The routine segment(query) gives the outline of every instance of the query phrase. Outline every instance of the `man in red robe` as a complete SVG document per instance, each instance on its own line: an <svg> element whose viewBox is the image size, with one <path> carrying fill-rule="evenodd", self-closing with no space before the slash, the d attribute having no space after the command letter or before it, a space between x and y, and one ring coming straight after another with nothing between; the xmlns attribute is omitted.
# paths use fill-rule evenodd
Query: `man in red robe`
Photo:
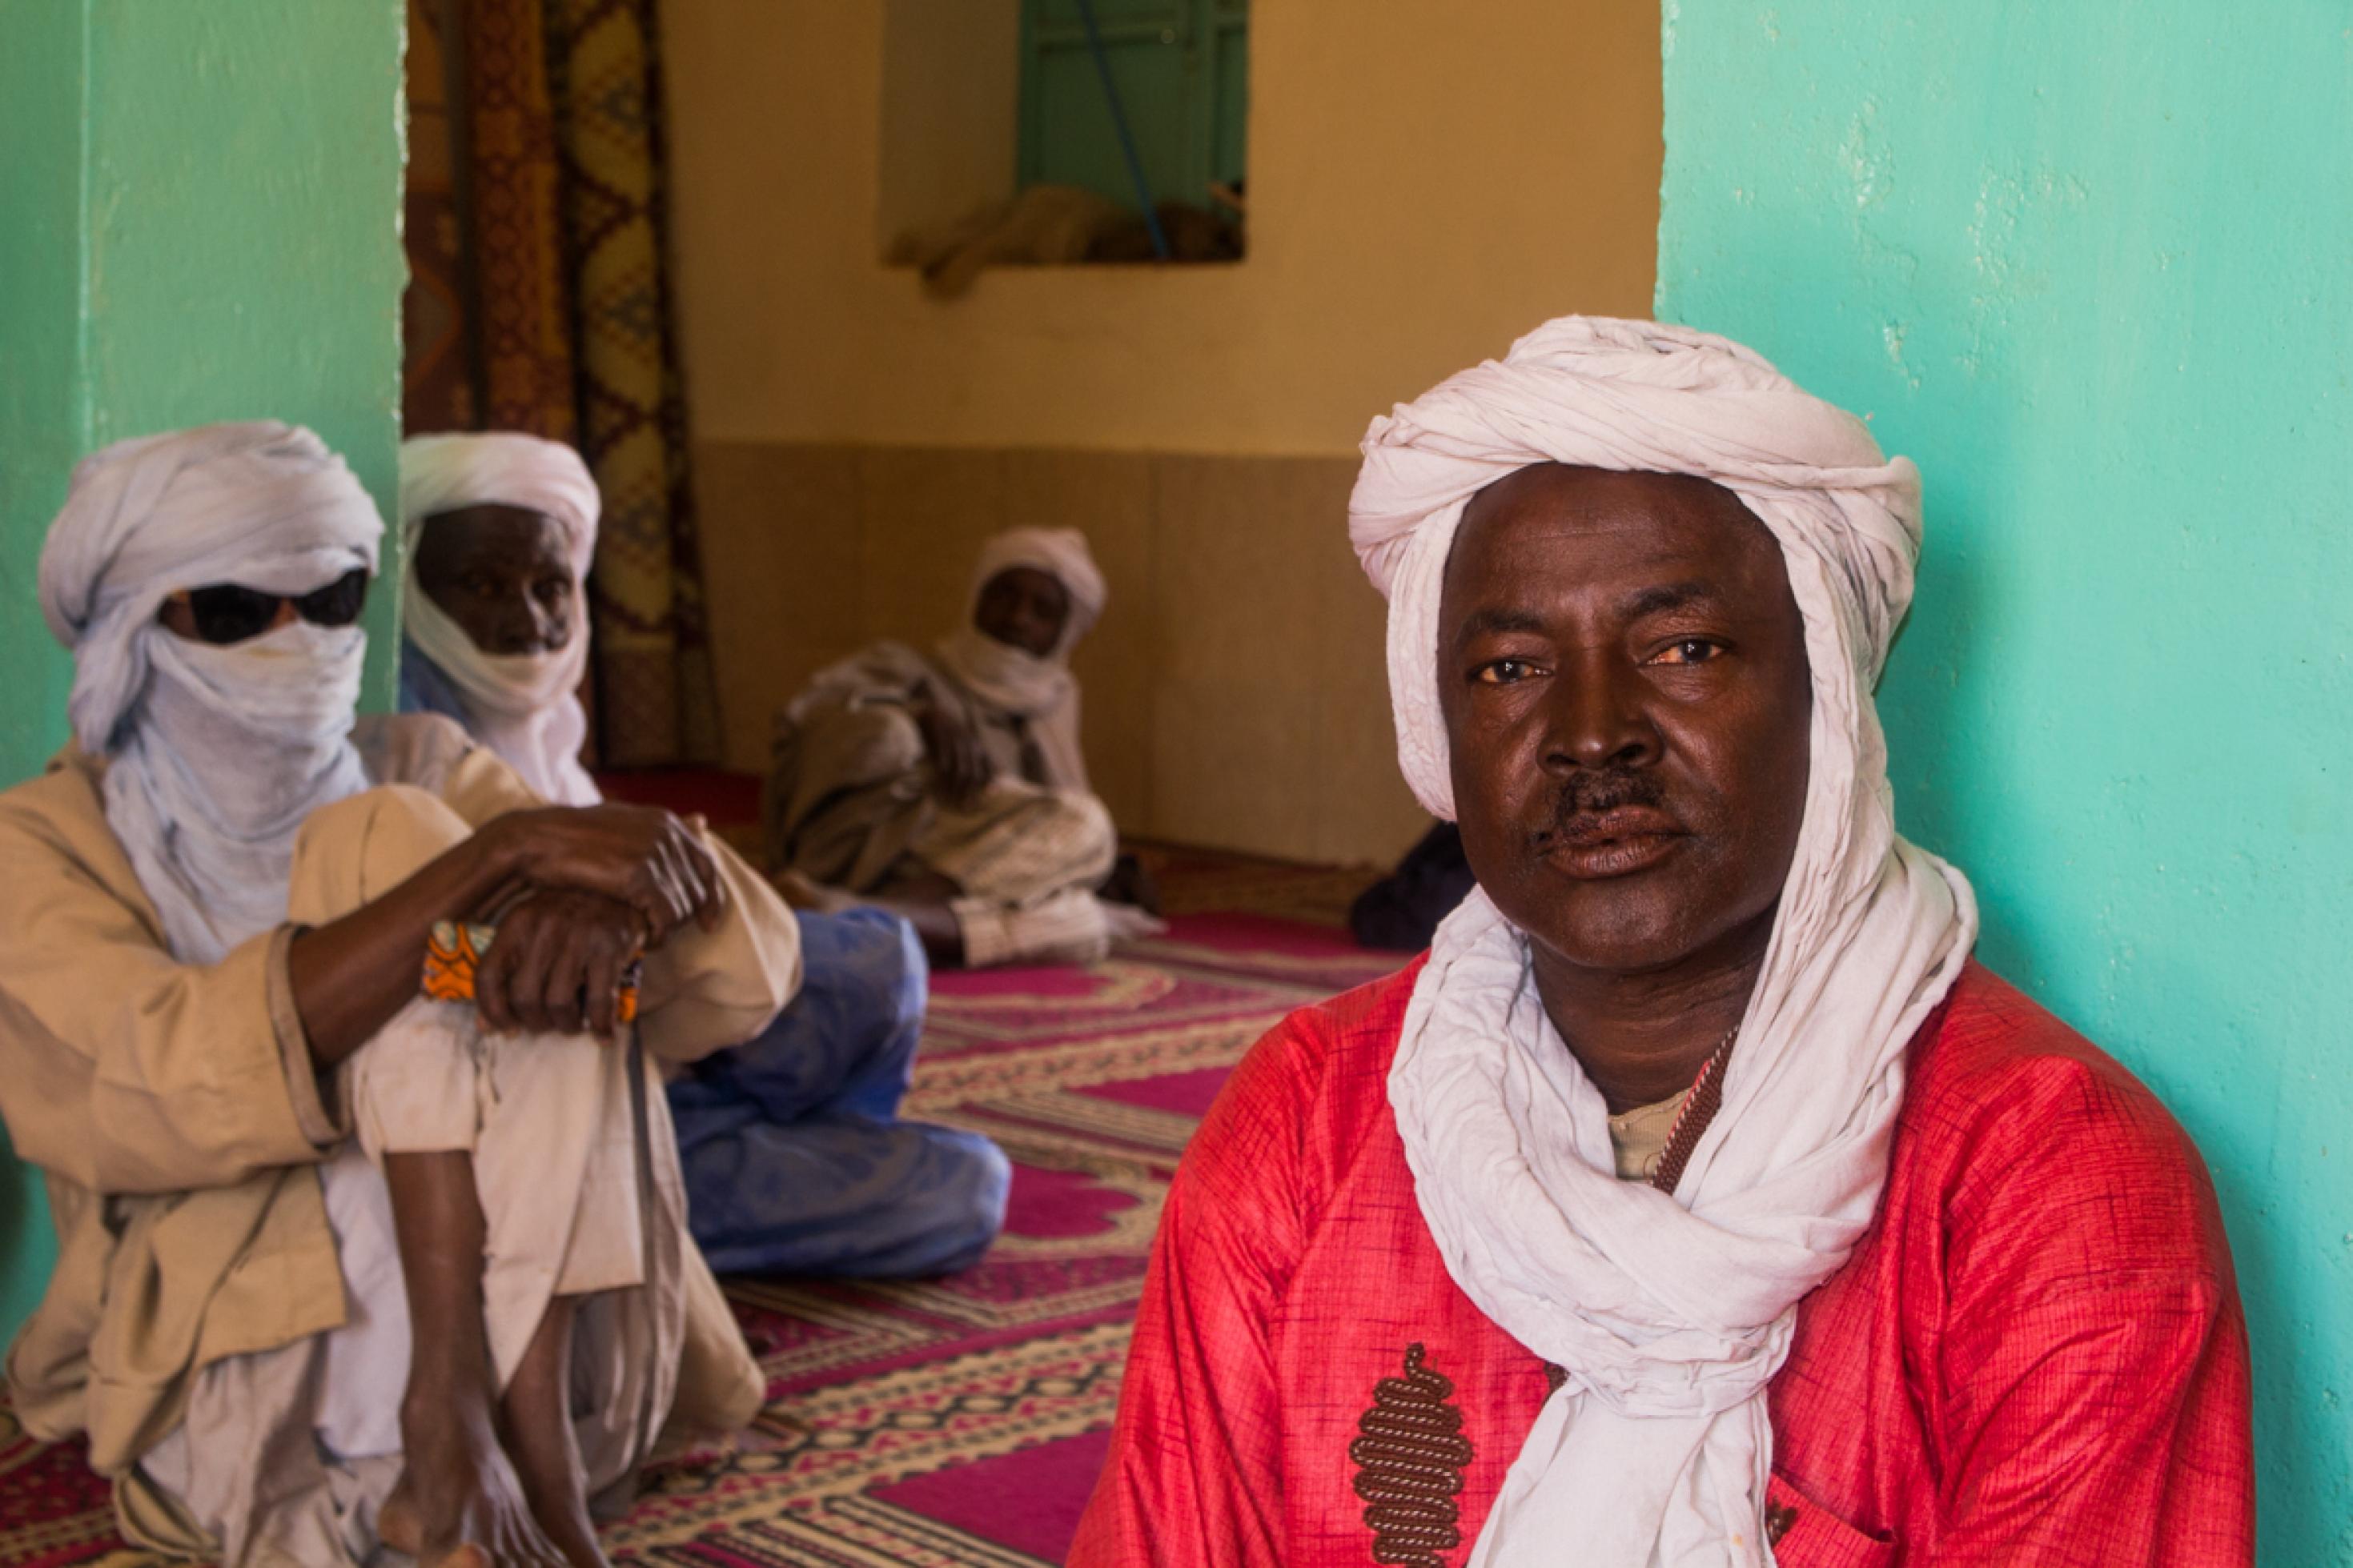
<svg viewBox="0 0 2353 1568"><path fill-rule="evenodd" d="M1189 1148L1169 1197L1138 1321L1111 1456L1071 1555L1074 1564L1750 1565L2239 1564L2253 1563L2253 1479L2245 1331L2211 1185L2187 1136L2127 1072L1970 958L1976 902L1961 873L1895 836L1872 689L1909 598L1921 528L1917 471L1744 348L1674 327L1567 318L1372 426L1351 535L1391 605L1389 663L1404 770L1426 805L1458 821L1479 888L1406 971L1287 1020L1251 1051Z"/></svg>

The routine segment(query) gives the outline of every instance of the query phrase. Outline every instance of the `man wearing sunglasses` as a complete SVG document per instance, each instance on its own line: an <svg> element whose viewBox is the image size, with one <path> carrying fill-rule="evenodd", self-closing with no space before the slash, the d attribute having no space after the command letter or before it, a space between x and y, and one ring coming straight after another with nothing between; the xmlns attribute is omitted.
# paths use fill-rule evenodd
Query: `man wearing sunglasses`
<svg viewBox="0 0 2353 1568"><path fill-rule="evenodd" d="M133 1541L235 1564L359 1564L385 1543L434 1564L601 1564L588 1503L617 1499L664 1426L740 1426L758 1406L761 1379L685 1230L679 1164L653 1059L689 1060L758 1032L793 993L799 963L793 921L765 883L696 827L644 807L544 808L507 767L438 717L354 719L365 637L358 624L382 524L344 465L308 431L257 421L119 442L81 463L41 556L42 610L75 658L71 743L45 775L0 795L0 1108L16 1152L43 1167L60 1245L57 1272L7 1365L19 1415L42 1437L84 1434ZM437 921L495 921L469 1005L419 998L424 952ZM624 975L642 961L636 1025L624 1024Z"/></svg>

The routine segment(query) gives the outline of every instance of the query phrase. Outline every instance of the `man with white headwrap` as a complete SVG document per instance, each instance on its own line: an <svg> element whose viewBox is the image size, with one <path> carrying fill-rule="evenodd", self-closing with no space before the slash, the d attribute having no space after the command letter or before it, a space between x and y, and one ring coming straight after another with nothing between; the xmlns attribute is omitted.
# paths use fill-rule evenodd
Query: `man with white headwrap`
<svg viewBox="0 0 2353 1568"><path fill-rule="evenodd" d="M1105 807L1090 791L1080 741L1080 690L1068 657L1104 608L1105 584L1079 531L1019 528L998 535L982 549L965 619L927 653L883 640L820 672L778 718L764 810L770 868L790 899L833 908L852 898L900 911L913 921L936 960L973 967L1018 963L1089 963L1103 956L1114 937L1158 929L1141 910L1099 897L1117 861L1117 836Z"/></svg>
<svg viewBox="0 0 2353 1568"><path fill-rule="evenodd" d="M1458 822L1479 887L1400 974L1287 1019L1240 1067L1183 1160L1161 1225L1108 1465L1081 1529L1073 1564L1593 1563L1597 1568L2251 1563L2253 1504L2245 1333L2210 1183L2189 1141L2126 1071L1970 959L1976 905L1959 872L1896 836L1872 689L1910 596L1921 531L1917 471L1743 347L1679 327L1568 317L1371 425L1350 516L1353 542L1390 604L1389 666L1403 771L1431 812Z"/></svg>
<svg viewBox="0 0 2353 1568"><path fill-rule="evenodd" d="M803 959L802 987L782 1014L755 1037L674 1071L667 1090L685 1179L691 1232L712 1266L725 1272L872 1277L929 1277L976 1265L1001 1229L1011 1171L1002 1152L983 1135L899 1118L923 1030L929 973L923 949L908 921L881 909L857 907L834 911L795 910ZM594 552L600 496L585 463L571 447L522 433L413 436L402 445L401 511L408 558L401 707L453 718L550 800L585 805L602 796L577 758L586 725L577 696L588 647L585 581Z"/></svg>
<svg viewBox="0 0 2353 1568"><path fill-rule="evenodd" d="M401 449L401 524L405 547L401 710L448 716L507 763L536 794L552 804L587 805L603 798L580 761L587 723L579 696L589 653L586 580L594 557L601 504L598 489L579 453L566 445L523 433L411 436Z"/></svg>
<svg viewBox="0 0 2353 1568"><path fill-rule="evenodd" d="M691 1060L758 1030L794 986L795 930L765 881L669 814L631 807L546 809L504 764L438 718L354 719L365 640L358 622L382 524L343 462L307 430L252 421L122 441L82 461L41 554L41 607L75 659L71 743L45 774L0 796L0 1107L16 1153L44 1169L60 1254L45 1298L8 1356L16 1412L41 1437L83 1435L134 1542L235 1564L356 1565L390 1542L430 1563L600 1563L588 1500L620 1497L664 1426L731 1427L757 1409L762 1380L684 1227L680 1174L653 1060ZM428 933L450 921L495 921L470 1004L419 996ZM641 958L637 1023L624 1022L624 974Z"/></svg>

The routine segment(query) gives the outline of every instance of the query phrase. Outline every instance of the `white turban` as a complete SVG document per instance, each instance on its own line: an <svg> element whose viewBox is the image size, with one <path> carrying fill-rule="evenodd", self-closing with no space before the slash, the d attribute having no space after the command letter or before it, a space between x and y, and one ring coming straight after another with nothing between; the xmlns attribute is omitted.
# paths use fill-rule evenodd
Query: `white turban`
<svg viewBox="0 0 2353 1568"><path fill-rule="evenodd" d="M1388 658L1401 767L1419 798L1438 816L1453 817L1445 733L1438 705L1436 654L1440 590L1456 528L1472 494L1520 468L1548 461L1608 469L1698 475L1733 490L1774 534L1788 558L1792 587L1808 619L1810 657L1854 670L1867 694L1910 599L1922 532L1919 473L1908 458L1885 459L1861 420L1801 391L1754 352L1715 335L1645 321L1567 316L1516 342L1505 359L1468 369L1369 426L1350 510L1350 538L1369 576L1390 600Z"/></svg>
<svg viewBox="0 0 2353 1568"><path fill-rule="evenodd" d="M322 627L302 621L225 647L180 638L159 625L158 609L173 591L227 584L301 595L375 563L382 523L367 493L313 432L270 420L216 425L114 443L81 461L43 549L37 580L46 620L77 661L69 712L83 749L111 759L102 784L108 818L163 921L171 950L185 962L208 962L282 919L294 833L312 809L365 786L360 762L349 743L366 641L361 626Z"/></svg>
<svg viewBox="0 0 2353 1568"><path fill-rule="evenodd" d="M1107 602L1107 589L1082 532L1075 529L1018 528L994 536L980 552L962 623L934 647L937 656L958 682L991 706L1026 720L1045 763L1048 782L1056 787L1084 789L1086 775L1081 744L1079 685L1068 664L1070 651L1099 618ZM978 630L974 620L987 584L1002 573L1016 567L1030 567L1056 578L1069 596L1069 613L1055 648L1042 658L995 640Z"/></svg>
<svg viewBox="0 0 2353 1568"><path fill-rule="evenodd" d="M120 441L85 458L74 470L66 504L48 531L38 566L38 594L48 628L77 658L69 710L77 741L91 754L105 754L147 681L146 631L169 593L223 583L301 594L332 583L355 567L375 568L382 522L369 496L338 457L310 430L269 420L215 425Z"/></svg>
<svg viewBox="0 0 2353 1568"><path fill-rule="evenodd" d="M1885 460L1861 422L1799 389L1752 352L1712 335L1650 322L1562 318L1370 426L1351 509L1351 541L1390 603L1388 659L1402 769L1425 805L1453 816L1448 744L1438 700L1438 609L1446 562L1467 500L1513 470L1545 462L1706 477L1736 493L1778 541L1804 624L1813 684L1808 805L1766 956L1725 1071L1722 1106L1672 1195L1615 1179L1606 1106L1535 997L1526 938L1478 890L1441 927L1410 1002L1388 1089L1422 1211L1454 1279L1488 1316L1569 1375L1527 1437L1470 1560L1478 1568L1552 1561L1566 1540L1596 1563L1755 1565L1770 1562L1760 1522L1772 1447L1764 1390L1786 1354L1797 1301L1842 1263L1874 1212L1910 1040L1960 972L1976 932L1975 900L1959 872L1895 837L1882 735L1870 693L1910 595L1920 538L1919 476L1906 459Z"/></svg>
<svg viewBox="0 0 2353 1568"><path fill-rule="evenodd" d="M1085 535L1080 530L1026 527L1001 531L984 545L977 559L967 611L976 611L982 592L993 578L1012 568L1026 567L1043 572L1059 581L1070 596L1070 614L1053 657L1063 657L1096 624L1108 600L1105 582L1092 557Z"/></svg>
<svg viewBox="0 0 2353 1568"><path fill-rule="evenodd" d="M594 556L600 507L598 488L579 454L569 446L522 433L424 435L405 440L401 454L401 514L407 555L403 598L403 631L418 651L446 675L457 690L470 731L513 767L537 794L556 804L589 805L601 797L578 757L586 731L586 713L576 695L586 673L589 647L587 610L582 587ZM565 534L575 589L575 613L571 637L558 649L526 655L491 655L419 587L415 577L417 545L426 522L437 515L481 505L499 505L533 511L555 520Z"/></svg>
<svg viewBox="0 0 2353 1568"><path fill-rule="evenodd" d="M602 506L598 489L580 454L569 445L521 433L414 435L401 447L400 507L405 544L412 552L426 519L477 505L501 505L534 511L555 520L565 531L575 575L585 578L592 563Z"/></svg>

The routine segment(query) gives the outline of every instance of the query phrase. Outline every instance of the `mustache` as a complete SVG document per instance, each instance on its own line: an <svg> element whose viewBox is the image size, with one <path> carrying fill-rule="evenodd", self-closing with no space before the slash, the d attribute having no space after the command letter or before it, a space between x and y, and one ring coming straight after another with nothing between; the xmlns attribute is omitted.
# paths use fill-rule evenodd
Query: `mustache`
<svg viewBox="0 0 2353 1568"><path fill-rule="evenodd" d="M1547 824L1532 836L1532 846L1540 850L1570 835L1576 819L1630 806L1662 809L1665 793L1662 782L1653 774L1620 768L1572 773L1555 793Z"/></svg>

